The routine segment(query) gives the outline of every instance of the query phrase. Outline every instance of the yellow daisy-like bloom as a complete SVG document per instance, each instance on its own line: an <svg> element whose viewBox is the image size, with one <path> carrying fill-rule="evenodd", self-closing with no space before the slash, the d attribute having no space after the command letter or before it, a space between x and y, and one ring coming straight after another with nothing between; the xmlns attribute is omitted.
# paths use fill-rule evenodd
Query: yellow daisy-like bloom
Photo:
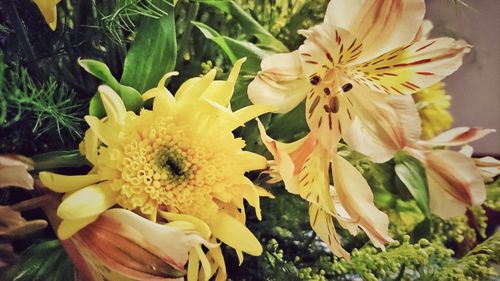
<svg viewBox="0 0 500 281"><path fill-rule="evenodd" d="M453 118L449 111L451 96L448 95L444 89L444 83L439 82L414 94L413 98L417 106L422 123L422 139L429 139L442 132L450 128L453 122Z"/></svg>
<svg viewBox="0 0 500 281"><path fill-rule="evenodd" d="M264 189L255 186L244 174L249 171L262 169L267 165L264 156L241 150L245 145L243 139L233 137L232 131L246 122L273 109L269 106L259 105L248 106L235 112L230 111L229 103L239 71L244 60L240 60L235 65L227 81L214 81L215 69L202 77L190 79L181 86L174 97L164 86L165 81L176 72L165 75L156 88L150 90L143 94L143 100L154 98L153 110L143 109L138 116L133 112L127 112L121 98L107 86L98 87L108 117L101 119L91 116L84 117L90 127L79 149L94 166L88 175L68 176L44 172L39 175L43 183L56 192L65 192L66 196L56 212L63 220L57 234L63 240L97 219L100 214L115 205L131 210L154 221L161 219L170 222L178 222L179 227L183 228L183 221L200 226L198 231L213 243L220 241L234 248L242 260L242 251L252 255L261 255L262 246L245 226L244 199L256 209L257 217L260 218L259 196L270 196ZM188 281L200 277L207 280L218 270L218 278L225 278L225 267L220 248L212 248L207 254L199 247L191 251L188 272ZM204 269L198 274L200 261Z"/></svg>

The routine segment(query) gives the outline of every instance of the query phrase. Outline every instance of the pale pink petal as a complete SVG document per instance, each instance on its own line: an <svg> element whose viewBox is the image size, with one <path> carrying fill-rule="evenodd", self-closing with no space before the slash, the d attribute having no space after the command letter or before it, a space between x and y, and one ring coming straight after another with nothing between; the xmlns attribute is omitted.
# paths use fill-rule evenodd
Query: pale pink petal
<svg viewBox="0 0 500 281"><path fill-rule="evenodd" d="M392 158L394 154L402 149L408 144L418 139L421 131L420 120L417 110L411 97L394 97L381 94L370 90L362 86L358 85L353 88L350 100L353 104L355 109L355 116L351 126L344 129L343 139L355 150L371 157L374 162L384 162Z"/></svg>
<svg viewBox="0 0 500 281"><path fill-rule="evenodd" d="M279 109L275 112L282 113L286 113L294 108L305 98L307 90L311 87L303 72L301 62L299 58L298 50L290 53L274 55L264 58L261 64L261 70L252 82L248 85L248 95L250 100L255 104L264 104L276 106Z"/></svg>
<svg viewBox="0 0 500 281"><path fill-rule="evenodd" d="M329 4L325 17L325 22L333 26L340 27L347 30L362 42L365 47L361 59L365 60L370 59L403 45L410 43L415 37L424 17L425 9L425 4L423 0L332 0Z"/></svg>
<svg viewBox="0 0 500 281"><path fill-rule="evenodd" d="M432 146L461 146L477 140L491 133L496 131L493 129L472 128L464 127L457 127L444 132L433 138L427 141L421 142L422 144Z"/></svg>
<svg viewBox="0 0 500 281"><path fill-rule="evenodd" d="M458 208L461 210L450 210L459 205L469 206L482 204L486 198L486 190L480 172L472 159L458 152L446 150L432 150L424 153L425 159L426 171L428 175L431 205L431 212L443 217L449 217L451 214L462 213L463 208ZM445 196L442 201L439 196L443 194L441 190L443 190L455 200L460 202L460 204L451 200L449 196ZM447 202L450 206L444 207ZM432 189L441 189L438 191ZM438 194L433 197L432 194Z"/></svg>
<svg viewBox="0 0 500 281"><path fill-rule="evenodd" d="M464 54L470 52L470 47L466 42L461 40L457 41L450 38L438 38L424 41L418 41L388 52L365 63L357 65L351 69L350 76L352 79L377 91L394 95L412 94L434 84L456 71L461 64Z"/></svg>
<svg viewBox="0 0 500 281"><path fill-rule="evenodd" d="M356 221L359 225L367 234L376 247L383 248L385 243L392 241L388 233L389 220L387 215L378 209L374 204L373 194L367 182L359 172L346 160L336 154L332 157L332 170L334 182L339 200L351 218Z"/></svg>

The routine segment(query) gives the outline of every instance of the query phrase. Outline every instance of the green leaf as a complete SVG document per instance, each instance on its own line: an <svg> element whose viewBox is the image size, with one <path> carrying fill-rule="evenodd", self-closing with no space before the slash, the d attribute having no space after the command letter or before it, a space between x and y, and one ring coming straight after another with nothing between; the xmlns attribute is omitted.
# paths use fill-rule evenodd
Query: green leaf
<svg viewBox="0 0 500 281"><path fill-rule="evenodd" d="M404 152L399 152L394 158L396 164L395 169L396 173L400 180L404 183L408 190L415 199L418 205L426 217L430 217L429 200L427 181L424 167L423 166L420 161Z"/></svg>
<svg viewBox="0 0 500 281"><path fill-rule="evenodd" d="M198 0L198 2L212 6L220 10L233 16L237 20L244 31L251 35L256 36L260 43L259 46L263 47L267 49L272 50L276 52L288 52L288 48L255 20L252 16L242 9L238 4L233 1L229 0Z"/></svg>
<svg viewBox="0 0 500 281"><path fill-rule="evenodd" d="M79 167L87 165L91 165L80 152L79 150L71 150L69 151L54 151L36 155L30 158L35 162L34 170L46 170L59 168L66 167Z"/></svg>
<svg viewBox="0 0 500 281"><path fill-rule="evenodd" d="M123 75L122 74L121 83L133 87L141 92L143 92L154 87L165 73L173 71L176 64L177 48L174 11L172 4L162 2L157 5L168 13L157 19L151 18L145 18L136 31L137 34L125 59Z"/></svg>
<svg viewBox="0 0 500 281"><path fill-rule="evenodd" d="M265 57L270 55L274 53L269 51L264 50L249 42L236 40L222 35L210 27L200 22L192 22L203 34L206 38L211 40L218 44L230 59L233 64L240 58L245 57L248 59L242 67L242 71L254 74L255 75L260 69L260 63L264 57Z"/></svg>
<svg viewBox="0 0 500 281"><path fill-rule="evenodd" d="M95 60L87 59L79 59L79 65L91 74L104 82L114 90L122 99L127 110L137 112L142 107L143 103L141 94L135 89L131 87L120 84L112 74L108 67L103 63ZM89 107L89 114L101 118L106 115L99 93L96 93L91 100Z"/></svg>
<svg viewBox="0 0 500 281"><path fill-rule="evenodd" d="M1 280L24 281L61 281L74 280L74 267L58 240L50 240L36 244L25 251L22 255L20 261L7 270L4 275L0 276Z"/></svg>

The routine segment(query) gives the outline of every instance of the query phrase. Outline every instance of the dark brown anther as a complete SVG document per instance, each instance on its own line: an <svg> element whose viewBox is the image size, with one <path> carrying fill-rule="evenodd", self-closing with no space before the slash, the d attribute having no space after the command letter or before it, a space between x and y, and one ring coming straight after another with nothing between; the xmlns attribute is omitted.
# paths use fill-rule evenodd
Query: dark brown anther
<svg viewBox="0 0 500 281"><path fill-rule="evenodd" d="M330 95L331 93L330 89L328 88L324 88L323 90L326 95Z"/></svg>
<svg viewBox="0 0 500 281"><path fill-rule="evenodd" d="M312 76L310 79L310 83L313 85L315 85L319 84L320 80L320 77L317 75Z"/></svg>
<svg viewBox="0 0 500 281"><path fill-rule="evenodd" d="M348 83L342 86L342 90L345 94L346 93L352 89L353 87L354 86L350 83Z"/></svg>

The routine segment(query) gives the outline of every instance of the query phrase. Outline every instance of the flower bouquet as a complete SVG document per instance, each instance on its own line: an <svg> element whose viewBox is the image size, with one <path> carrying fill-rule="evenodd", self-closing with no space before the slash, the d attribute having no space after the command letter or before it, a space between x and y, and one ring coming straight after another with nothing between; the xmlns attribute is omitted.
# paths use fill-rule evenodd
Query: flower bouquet
<svg viewBox="0 0 500 281"><path fill-rule="evenodd" d="M76 0L5 0L1 2L0 105L0 280L340 280L492 280L498 277L493 264L500 262L500 236L494 231L498 224L500 161L490 156L476 157L469 143L487 136L491 138L495 130L476 127L451 127L450 100L442 80L456 71L473 48L464 40L431 36L432 23L425 19L425 0L333 0L329 1L153 0L80 1ZM463 2L450 0L450 7L470 6Z"/></svg>

